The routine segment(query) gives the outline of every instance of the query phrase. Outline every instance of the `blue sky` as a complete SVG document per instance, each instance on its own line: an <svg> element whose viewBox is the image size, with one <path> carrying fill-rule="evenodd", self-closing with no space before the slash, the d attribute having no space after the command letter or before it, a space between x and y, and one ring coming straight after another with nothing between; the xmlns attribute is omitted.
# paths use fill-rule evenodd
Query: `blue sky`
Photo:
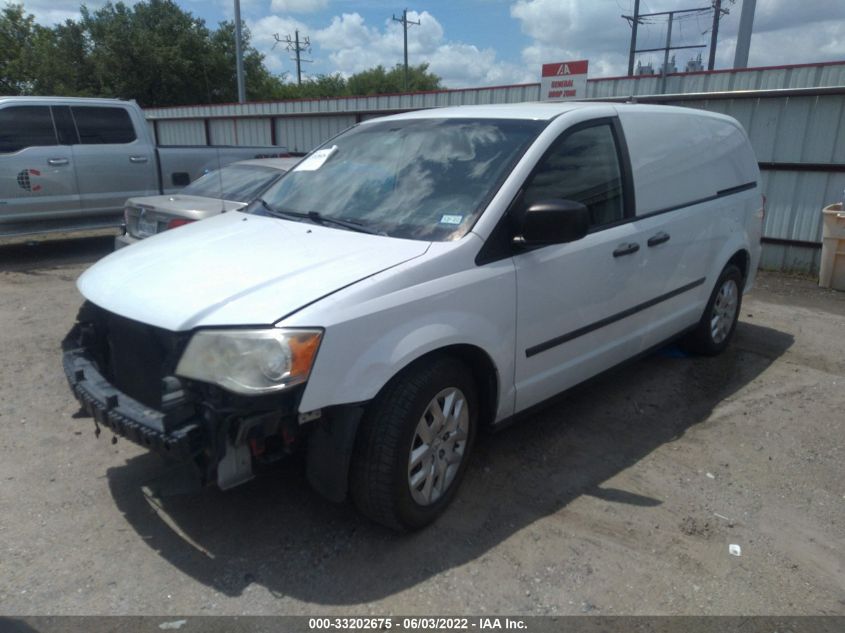
<svg viewBox="0 0 845 633"><path fill-rule="evenodd" d="M449 88L539 81L541 63L579 59L590 59L590 76L613 76L625 73L630 29L620 15L632 11L633 0L430 0L404 4L382 0L241 0L242 17L252 33L254 46L267 56L265 62L272 71L295 79L295 64L281 45L274 46L273 34L293 36L295 28L312 40L311 63L302 65L306 76L339 72L346 75L380 64L389 66L402 61L402 26L390 20L407 6L410 18L422 23L409 29L409 55L411 64L427 62ZM805 0L797 8L793 0L758 0L749 65L774 65L845 59L845 0ZM722 0L730 13L722 19L716 68L731 66L742 0ZM25 0L23 5L44 24L78 15L78 0ZM709 16L690 16L673 27L673 45L703 44L709 42ZM233 0L176 0L180 5L213 25L233 16ZM643 13L710 5L710 0L641 0ZM665 21L658 19L640 29L639 47L659 47L665 39ZM677 63L681 67L694 52L679 51ZM641 58L657 65L663 60L654 52ZM101 5L104 0L88 0L91 8Z"/></svg>

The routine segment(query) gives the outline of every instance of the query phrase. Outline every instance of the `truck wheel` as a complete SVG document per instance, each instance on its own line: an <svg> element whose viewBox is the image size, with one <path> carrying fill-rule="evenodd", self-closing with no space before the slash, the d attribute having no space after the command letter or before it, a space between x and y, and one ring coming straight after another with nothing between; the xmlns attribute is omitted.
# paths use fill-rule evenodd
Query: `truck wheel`
<svg viewBox="0 0 845 633"><path fill-rule="evenodd" d="M396 530L404 531L422 528L436 519L452 500L466 470L478 420L477 392L470 370L459 361L448 357L440 357L408 368L392 380L372 403L361 424L356 441L351 471L351 492L358 509L371 519Z"/></svg>
<svg viewBox="0 0 845 633"><path fill-rule="evenodd" d="M734 333L740 312L742 298L743 276L737 265L729 264L723 270L716 284L700 321L694 330L684 339L684 347L696 353L707 355L716 355L722 352L728 345Z"/></svg>

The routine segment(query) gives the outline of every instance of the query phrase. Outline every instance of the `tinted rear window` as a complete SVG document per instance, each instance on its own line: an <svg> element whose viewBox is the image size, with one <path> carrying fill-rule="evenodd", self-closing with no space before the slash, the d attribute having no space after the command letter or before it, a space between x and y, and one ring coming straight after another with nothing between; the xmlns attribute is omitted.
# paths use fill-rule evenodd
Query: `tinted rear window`
<svg viewBox="0 0 845 633"><path fill-rule="evenodd" d="M232 165L206 174L183 189L180 194L193 195L242 202L250 202L271 183L281 176L282 172L276 169L266 167L239 165Z"/></svg>
<svg viewBox="0 0 845 633"><path fill-rule="evenodd" d="M55 132L49 106L14 106L0 109L0 153L12 153L28 147L39 146L52 146L57 144Z"/></svg>
<svg viewBox="0 0 845 633"><path fill-rule="evenodd" d="M136 135L129 114L124 108L116 107L74 106L72 110L81 144L125 144L136 140Z"/></svg>

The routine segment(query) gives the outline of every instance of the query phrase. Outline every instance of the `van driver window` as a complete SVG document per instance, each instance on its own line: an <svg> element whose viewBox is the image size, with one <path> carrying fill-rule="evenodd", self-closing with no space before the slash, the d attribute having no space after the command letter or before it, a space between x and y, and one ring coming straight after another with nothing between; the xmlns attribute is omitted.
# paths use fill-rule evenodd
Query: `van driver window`
<svg viewBox="0 0 845 633"><path fill-rule="evenodd" d="M526 188L524 195L525 207L542 200L557 199L570 200L583 203L589 209L591 226L601 226L622 220L624 213L622 179L616 144L609 124L601 124L566 133L556 143L549 154L542 160Z"/></svg>

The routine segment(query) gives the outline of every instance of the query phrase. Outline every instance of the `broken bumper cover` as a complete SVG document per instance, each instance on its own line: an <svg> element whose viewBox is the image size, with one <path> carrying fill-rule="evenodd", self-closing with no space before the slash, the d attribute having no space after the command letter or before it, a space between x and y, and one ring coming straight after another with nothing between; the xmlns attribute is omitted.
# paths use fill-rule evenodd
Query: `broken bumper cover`
<svg viewBox="0 0 845 633"><path fill-rule="evenodd" d="M72 392L83 408L99 424L109 428L115 433L146 448L177 459L188 460L202 451L203 435L199 420L182 422L178 428L169 429L166 414L150 408L115 389L99 372L92 361L87 357L82 349L72 349L63 351L63 367Z"/></svg>

